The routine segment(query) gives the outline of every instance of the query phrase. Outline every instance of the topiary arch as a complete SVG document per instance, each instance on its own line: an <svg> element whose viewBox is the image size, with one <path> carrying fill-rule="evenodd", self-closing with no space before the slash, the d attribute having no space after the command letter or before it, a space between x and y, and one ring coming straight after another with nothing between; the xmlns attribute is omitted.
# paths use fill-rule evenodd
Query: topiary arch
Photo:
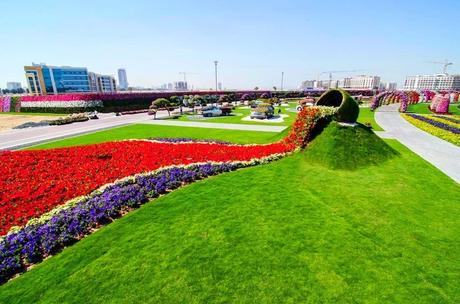
<svg viewBox="0 0 460 304"><path fill-rule="evenodd" d="M338 122L355 123L358 117L359 113L359 106L357 102L346 92L342 90L338 89L331 89L320 97L316 103L317 106L323 106L338 107L338 110L335 116Z"/></svg>

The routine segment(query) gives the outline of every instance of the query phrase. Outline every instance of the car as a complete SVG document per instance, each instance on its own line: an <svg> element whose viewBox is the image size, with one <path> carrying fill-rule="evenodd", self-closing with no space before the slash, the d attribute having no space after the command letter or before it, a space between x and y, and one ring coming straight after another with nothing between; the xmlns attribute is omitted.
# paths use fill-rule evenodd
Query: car
<svg viewBox="0 0 460 304"><path fill-rule="evenodd" d="M251 112L250 118L253 119L268 119L273 117L274 116L274 112L275 110L273 106L269 105L270 106L262 107L258 107L255 111Z"/></svg>
<svg viewBox="0 0 460 304"><path fill-rule="evenodd" d="M217 117L222 115L222 110L219 108L215 106L207 106L202 109L202 113L203 117Z"/></svg>

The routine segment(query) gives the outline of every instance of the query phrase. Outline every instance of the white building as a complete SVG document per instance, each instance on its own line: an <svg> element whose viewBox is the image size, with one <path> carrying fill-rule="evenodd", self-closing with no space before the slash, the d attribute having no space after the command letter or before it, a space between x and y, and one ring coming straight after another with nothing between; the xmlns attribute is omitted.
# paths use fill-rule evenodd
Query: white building
<svg viewBox="0 0 460 304"><path fill-rule="evenodd" d="M381 77L377 76L357 75L359 76L347 77L343 79L343 80L339 82L339 87L346 89L367 89L371 90L374 89L378 89L380 86L380 78Z"/></svg>
<svg viewBox="0 0 460 304"><path fill-rule="evenodd" d="M119 70L118 68L118 81L120 90L127 90L128 88L128 84L126 71L124 68L120 68Z"/></svg>
<svg viewBox="0 0 460 304"><path fill-rule="evenodd" d="M96 92L105 93L116 92L116 82L114 77L109 75L102 75L91 72L88 73L88 78L91 92Z"/></svg>
<svg viewBox="0 0 460 304"><path fill-rule="evenodd" d="M383 90L389 91L393 91L397 89L397 83L395 82L381 82L380 85L380 89Z"/></svg>
<svg viewBox="0 0 460 304"><path fill-rule="evenodd" d="M7 89L11 91L12 90L18 90L22 88L22 86L20 82L7 82Z"/></svg>
<svg viewBox="0 0 460 304"><path fill-rule="evenodd" d="M404 85L404 90L421 90L425 89L432 90L460 90L460 75L436 74L438 75L425 75L407 76Z"/></svg>
<svg viewBox="0 0 460 304"><path fill-rule="evenodd" d="M312 80L305 80L304 82L303 80L300 86L300 88L301 90L310 89L316 88L317 82L318 81Z"/></svg>

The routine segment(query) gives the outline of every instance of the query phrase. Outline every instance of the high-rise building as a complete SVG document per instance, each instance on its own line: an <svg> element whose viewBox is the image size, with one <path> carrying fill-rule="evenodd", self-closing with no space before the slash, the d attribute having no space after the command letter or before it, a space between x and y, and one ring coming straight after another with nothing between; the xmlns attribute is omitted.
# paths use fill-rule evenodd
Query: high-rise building
<svg viewBox="0 0 460 304"><path fill-rule="evenodd" d="M404 90L421 90L425 89L432 90L460 90L460 75L436 74L438 75L425 75L407 76L404 85Z"/></svg>
<svg viewBox="0 0 460 304"><path fill-rule="evenodd" d="M177 91L187 91L187 82L183 81L179 81L174 83L174 90Z"/></svg>
<svg viewBox="0 0 460 304"><path fill-rule="evenodd" d="M7 89L11 91L12 90L18 90L22 88L22 86L20 82L7 82Z"/></svg>
<svg viewBox="0 0 460 304"><path fill-rule="evenodd" d="M53 66L49 66L45 64L33 64L29 66L24 67L27 83L30 93L37 95L42 95L79 92L116 92L116 85L115 80L112 76L95 74L97 73L88 72L86 67Z"/></svg>
<svg viewBox="0 0 460 304"><path fill-rule="evenodd" d="M120 68L119 70L118 68L118 81L120 90L127 90L128 88L128 83L126 71L124 68Z"/></svg>

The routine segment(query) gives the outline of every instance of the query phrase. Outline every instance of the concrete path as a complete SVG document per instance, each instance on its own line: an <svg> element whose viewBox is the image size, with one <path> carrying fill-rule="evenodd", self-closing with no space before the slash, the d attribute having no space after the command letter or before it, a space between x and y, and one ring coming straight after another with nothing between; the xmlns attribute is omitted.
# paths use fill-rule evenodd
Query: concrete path
<svg viewBox="0 0 460 304"><path fill-rule="evenodd" d="M191 122L172 120L150 120L142 123L145 123L158 125L175 126L186 127L205 128L218 129L241 130L248 131L271 132L280 132L284 130L287 126L272 126L262 125L240 124L218 123L195 122Z"/></svg>
<svg viewBox="0 0 460 304"><path fill-rule="evenodd" d="M122 116L119 116L103 114L100 115L100 119L77 123L59 126L49 126L20 129L13 129L1 132L0 133L0 150L9 149L16 149L37 144L44 142L82 134L101 130L134 123L144 122L152 118L145 113ZM168 115L160 113L156 116L161 116Z"/></svg>
<svg viewBox="0 0 460 304"><path fill-rule="evenodd" d="M392 138L396 139L417 154L429 162L457 182L460 183L460 147L427 133L419 129L408 122L398 113L399 103L380 107L375 114L375 120L386 132L376 132L376 134L383 138Z"/></svg>

